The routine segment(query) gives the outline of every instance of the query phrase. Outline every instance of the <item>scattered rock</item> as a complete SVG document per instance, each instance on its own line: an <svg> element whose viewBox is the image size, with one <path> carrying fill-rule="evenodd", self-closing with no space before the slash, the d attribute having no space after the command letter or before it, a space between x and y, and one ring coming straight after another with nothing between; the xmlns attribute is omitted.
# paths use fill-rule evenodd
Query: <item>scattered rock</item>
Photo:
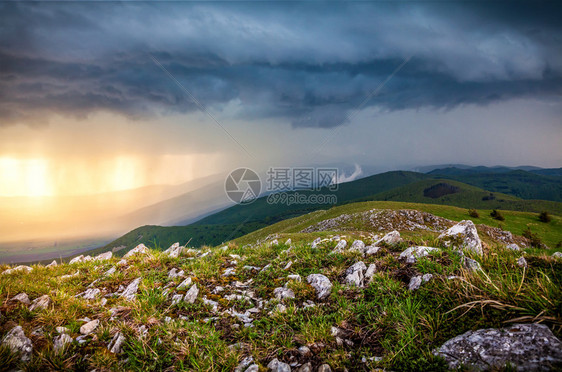
<svg viewBox="0 0 562 372"><path fill-rule="evenodd" d="M420 276L415 276L411 278L408 287L408 289L411 291L419 289L422 283L422 277Z"/></svg>
<svg viewBox="0 0 562 372"><path fill-rule="evenodd" d="M522 268L527 268L528 266L528 264L525 258L524 257L520 257L517 262L518 266Z"/></svg>
<svg viewBox="0 0 562 372"><path fill-rule="evenodd" d="M172 280L177 277L181 277L184 275L184 271L183 270L179 271L178 269L174 268L173 268L169 271L168 276L168 280Z"/></svg>
<svg viewBox="0 0 562 372"><path fill-rule="evenodd" d="M138 288L142 278L140 277L139 277L129 284L126 288L121 294L121 297L125 298L127 300L132 301L136 298L136 294L138 290Z"/></svg>
<svg viewBox="0 0 562 372"><path fill-rule="evenodd" d="M276 358L275 358L267 365L268 369L272 372L291 372L291 367L287 364L280 361Z"/></svg>
<svg viewBox="0 0 562 372"><path fill-rule="evenodd" d="M252 356L248 356L242 360L234 370L234 372L245 372L250 365L252 364L253 360L254 360Z"/></svg>
<svg viewBox="0 0 562 372"><path fill-rule="evenodd" d="M308 362L304 364L296 371L299 372L311 372L313 371L312 366L310 362Z"/></svg>
<svg viewBox="0 0 562 372"><path fill-rule="evenodd" d="M347 269L346 272L345 284L354 286L359 287L363 287L364 283L364 274L367 269L367 267L361 260Z"/></svg>
<svg viewBox="0 0 562 372"><path fill-rule="evenodd" d="M168 256L172 258L176 258L180 256L182 253L185 247L181 246L180 246L179 242L176 242L166 250L163 253Z"/></svg>
<svg viewBox="0 0 562 372"><path fill-rule="evenodd" d="M78 277L80 275L80 271L78 271L73 274L62 275L60 278L62 280L66 280L71 278Z"/></svg>
<svg viewBox="0 0 562 372"><path fill-rule="evenodd" d="M100 322L100 321L96 319L88 322L80 327L80 333L83 335L87 335L93 332L98 326Z"/></svg>
<svg viewBox="0 0 562 372"><path fill-rule="evenodd" d="M121 353L123 344L125 341L125 337L121 332L117 332L112 339L112 340L108 346L108 350L112 353L117 354Z"/></svg>
<svg viewBox="0 0 562 372"><path fill-rule="evenodd" d="M311 244L311 248L317 248L318 244L320 244L321 240L321 238L319 237L315 239Z"/></svg>
<svg viewBox="0 0 562 372"><path fill-rule="evenodd" d="M59 326L54 329L60 334L64 333L68 333L71 331L68 328L60 326Z"/></svg>
<svg viewBox="0 0 562 372"><path fill-rule="evenodd" d="M56 261L57 260L53 260L50 264L46 265L47 268L54 267L58 265Z"/></svg>
<svg viewBox="0 0 562 372"><path fill-rule="evenodd" d="M2 272L2 275L7 275L19 272L31 273L30 272L34 269L30 267L25 265L20 265L16 267L11 269L8 269Z"/></svg>
<svg viewBox="0 0 562 372"><path fill-rule="evenodd" d="M87 289L82 296L85 299L92 300L94 299L101 294L101 293L100 289L95 289L89 288L91 289Z"/></svg>
<svg viewBox="0 0 562 372"><path fill-rule="evenodd" d="M25 293L20 293L9 300L9 302L15 302L17 301L22 303L26 305L30 305L30 301L28 295Z"/></svg>
<svg viewBox="0 0 562 372"><path fill-rule="evenodd" d="M177 290L183 290L190 286L192 282L192 279L189 277L183 281L178 285Z"/></svg>
<svg viewBox="0 0 562 372"><path fill-rule="evenodd" d="M467 250L475 253L479 255L483 255L482 243L478 235L477 230L473 222L469 220L463 220L450 228L439 236L438 239L443 240L447 245L451 245L461 250Z"/></svg>
<svg viewBox="0 0 562 372"><path fill-rule="evenodd" d="M32 302L30 307L29 308L30 312L38 309L42 310L47 309L47 307L51 304L51 300L49 296L48 295L44 295L37 298Z"/></svg>
<svg viewBox="0 0 562 372"><path fill-rule="evenodd" d="M62 352L67 344L71 343L73 340L73 338L67 334L63 333L56 337L55 337L53 341L54 345L54 351L57 352Z"/></svg>
<svg viewBox="0 0 562 372"><path fill-rule="evenodd" d="M26 362L30 360L33 348L31 340L25 336L25 334L21 326L16 326L10 330L2 340L2 345L6 346L14 353L20 353L22 362Z"/></svg>
<svg viewBox="0 0 562 372"><path fill-rule="evenodd" d="M411 278L409 283L408 288L411 291L416 290L420 288L421 284L427 282L433 278L433 274L426 274L422 276L415 276Z"/></svg>
<svg viewBox="0 0 562 372"><path fill-rule="evenodd" d="M402 237L401 239L400 234L398 231L394 230L386 234L384 237L377 241L374 245L377 246L383 243L392 246L402 241Z"/></svg>
<svg viewBox="0 0 562 372"><path fill-rule="evenodd" d="M69 264L72 264L84 262L84 255L80 255L76 257L75 257L69 261Z"/></svg>
<svg viewBox="0 0 562 372"><path fill-rule="evenodd" d="M176 294L172 296L172 300L171 304L172 306L176 305L181 302L184 296L181 294Z"/></svg>
<svg viewBox="0 0 562 372"><path fill-rule="evenodd" d="M355 240L352 244L349 249L351 251L357 251L363 253L365 249L365 243L361 240Z"/></svg>
<svg viewBox="0 0 562 372"><path fill-rule="evenodd" d="M417 258L426 256L432 252L439 252L441 249L431 247L423 246L416 246L405 249L400 255L399 259L405 259L407 263L414 263Z"/></svg>
<svg viewBox="0 0 562 372"><path fill-rule="evenodd" d="M376 271L376 265L374 264L370 264L366 272L365 271L364 277L368 284L369 283L370 283Z"/></svg>
<svg viewBox="0 0 562 372"><path fill-rule="evenodd" d="M521 249L516 243L513 243L506 245L506 248L512 250L516 251L520 251Z"/></svg>
<svg viewBox="0 0 562 372"><path fill-rule="evenodd" d="M364 253L367 255L373 255L377 253L380 249L380 247L372 245L365 247Z"/></svg>
<svg viewBox="0 0 562 372"><path fill-rule="evenodd" d="M326 297L330 294L332 287L330 280L325 276L321 274L312 274L307 277L307 281L312 287L316 289L318 299L322 299Z"/></svg>
<svg viewBox="0 0 562 372"><path fill-rule="evenodd" d="M479 262L475 260L468 257L463 256L462 261L463 265L467 270L474 271L481 270L481 266Z"/></svg>
<svg viewBox="0 0 562 372"><path fill-rule="evenodd" d="M123 258L128 259L126 258L132 257L136 255L144 254L148 254L149 253L149 249L143 244L141 243L134 248L123 256Z"/></svg>
<svg viewBox="0 0 562 372"><path fill-rule="evenodd" d="M288 238L285 243L285 245L291 245L292 243L292 239L290 238Z"/></svg>
<svg viewBox="0 0 562 372"><path fill-rule="evenodd" d="M113 256L112 252L110 251L100 254L93 259L96 261L103 261L111 259Z"/></svg>
<svg viewBox="0 0 562 372"><path fill-rule="evenodd" d="M318 368L317 372L330 372L332 371L329 365L328 364L324 364L322 365Z"/></svg>
<svg viewBox="0 0 562 372"><path fill-rule="evenodd" d="M192 284L194 285L189 289L184 298L184 301L188 303L193 304L197 298L198 294L199 294L199 290L196 284Z"/></svg>
<svg viewBox="0 0 562 372"><path fill-rule="evenodd" d="M294 299L295 297L293 290L287 288L279 287L274 289L274 295L277 299L281 301L285 299Z"/></svg>
<svg viewBox="0 0 562 372"><path fill-rule="evenodd" d="M236 273L236 272L235 268L228 268L223 272L222 277L226 277L235 275Z"/></svg>
<svg viewBox="0 0 562 372"><path fill-rule="evenodd" d="M562 259L562 252L554 252L552 255L553 259L554 258Z"/></svg>
<svg viewBox="0 0 562 372"><path fill-rule="evenodd" d="M341 239L337 244L334 249L333 252L343 252L343 251L347 245L347 241L345 239Z"/></svg>
<svg viewBox="0 0 562 372"><path fill-rule="evenodd" d="M291 274L293 275L288 275L287 278L289 280L300 282L302 281L301 276L298 274Z"/></svg>
<svg viewBox="0 0 562 372"><path fill-rule="evenodd" d="M544 371L556 363L558 367L562 361L562 344L559 339L555 337L547 326L539 324L517 324L510 327L499 329L483 329L475 331L469 331L446 342L433 353L442 357L447 361L449 368L455 370L464 365L470 366L472 370L494 370L504 368L508 362L515 370L534 371Z"/></svg>
<svg viewBox="0 0 562 372"><path fill-rule="evenodd" d="M112 267L103 274L105 276L109 276L113 275L116 271L116 267L112 266L114 267Z"/></svg>

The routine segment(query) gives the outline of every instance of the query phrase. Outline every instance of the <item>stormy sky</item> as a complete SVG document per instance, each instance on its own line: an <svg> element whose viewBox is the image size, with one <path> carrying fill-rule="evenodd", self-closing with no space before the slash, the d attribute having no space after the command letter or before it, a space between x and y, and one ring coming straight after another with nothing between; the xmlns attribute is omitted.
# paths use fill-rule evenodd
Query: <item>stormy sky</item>
<svg viewBox="0 0 562 372"><path fill-rule="evenodd" d="M451 163L562 166L562 41L561 4L556 2L351 2L317 1L301 2L235 1L231 2L0 2L0 157L48 157L59 169L70 156L91 165L96 156L137 156L140 172L151 173L156 157L196 155L203 172L191 171L190 178L242 165L261 168L273 165L355 164L381 170L428 164ZM200 154L207 154L214 160L208 165ZM143 177L143 183L158 183L153 178Z"/></svg>

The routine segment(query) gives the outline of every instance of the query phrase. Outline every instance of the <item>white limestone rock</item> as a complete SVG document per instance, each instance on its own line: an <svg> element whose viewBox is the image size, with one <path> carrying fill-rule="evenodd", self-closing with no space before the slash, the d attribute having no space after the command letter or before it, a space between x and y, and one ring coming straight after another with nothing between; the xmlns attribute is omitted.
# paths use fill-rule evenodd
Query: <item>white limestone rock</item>
<svg viewBox="0 0 562 372"><path fill-rule="evenodd" d="M326 298L330 294L332 287L330 280L325 276L321 274L312 274L307 277L307 282L316 290L318 299L322 299Z"/></svg>
<svg viewBox="0 0 562 372"><path fill-rule="evenodd" d="M399 259L405 259L407 263L415 263L417 258L426 256L432 252L439 252L441 249L431 247L423 246L413 246L415 247L410 247L405 250L400 254Z"/></svg>
<svg viewBox="0 0 562 372"><path fill-rule="evenodd" d="M2 342L3 345L8 347L13 353L20 353L21 359L24 363L30 360L33 348L32 343L30 339L26 337L22 327L20 326L16 326L9 331L3 339Z"/></svg>
<svg viewBox="0 0 562 372"><path fill-rule="evenodd" d="M475 226L473 222L469 220L463 220L450 228L439 236L438 239L443 241L447 244L451 245L456 248L462 250L467 250L475 253L479 255L483 254L481 238L480 239Z"/></svg>

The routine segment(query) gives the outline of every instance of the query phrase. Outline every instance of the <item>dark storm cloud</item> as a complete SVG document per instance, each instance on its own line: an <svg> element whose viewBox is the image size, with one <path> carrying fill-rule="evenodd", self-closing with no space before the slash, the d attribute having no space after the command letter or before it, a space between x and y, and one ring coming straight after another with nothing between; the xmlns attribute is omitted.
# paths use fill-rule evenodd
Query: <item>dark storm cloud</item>
<svg viewBox="0 0 562 372"><path fill-rule="evenodd" d="M285 118L295 126L332 127L345 123L349 114L410 55L414 58L367 104L390 110L424 107L450 108L463 104L483 104L517 97L552 98L562 94L562 57L559 51L562 33L554 14L561 14L554 3L522 4L494 3L491 9L478 4L455 4L411 5L319 2L276 4L264 3L223 4L185 3L148 4L144 3L30 3L2 3L0 34L0 125L21 122L32 124L53 113L83 117L97 110L110 110L133 118L198 110L188 96L151 60L151 54L204 105L220 111L229 103L237 103L236 114L244 118Z"/></svg>

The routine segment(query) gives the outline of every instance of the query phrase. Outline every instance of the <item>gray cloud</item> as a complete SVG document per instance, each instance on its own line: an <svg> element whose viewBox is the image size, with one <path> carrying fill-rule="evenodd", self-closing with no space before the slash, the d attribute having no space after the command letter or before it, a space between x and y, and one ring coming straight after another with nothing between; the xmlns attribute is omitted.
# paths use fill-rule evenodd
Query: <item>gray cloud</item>
<svg viewBox="0 0 562 372"><path fill-rule="evenodd" d="M267 117L286 119L296 127L333 127L345 123L347 115L409 55L415 56L368 104L391 110L425 107L450 108L465 104L484 104L519 97L550 99L562 94L562 57L558 49L562 36L561 28L552 15L561 10L557 3L517 4L497 3L490 9L468 3L456 4L415 5L354 3L229 3L225 4L185 3L88 3L1 3L0 8L0 125L39 122L53 113L83 117L97 110L111 111L135 118L198 110L196 106L150 59L152 54L203 104L217 111L233 100L240 103L239 117L246 119Z"/></svg>

